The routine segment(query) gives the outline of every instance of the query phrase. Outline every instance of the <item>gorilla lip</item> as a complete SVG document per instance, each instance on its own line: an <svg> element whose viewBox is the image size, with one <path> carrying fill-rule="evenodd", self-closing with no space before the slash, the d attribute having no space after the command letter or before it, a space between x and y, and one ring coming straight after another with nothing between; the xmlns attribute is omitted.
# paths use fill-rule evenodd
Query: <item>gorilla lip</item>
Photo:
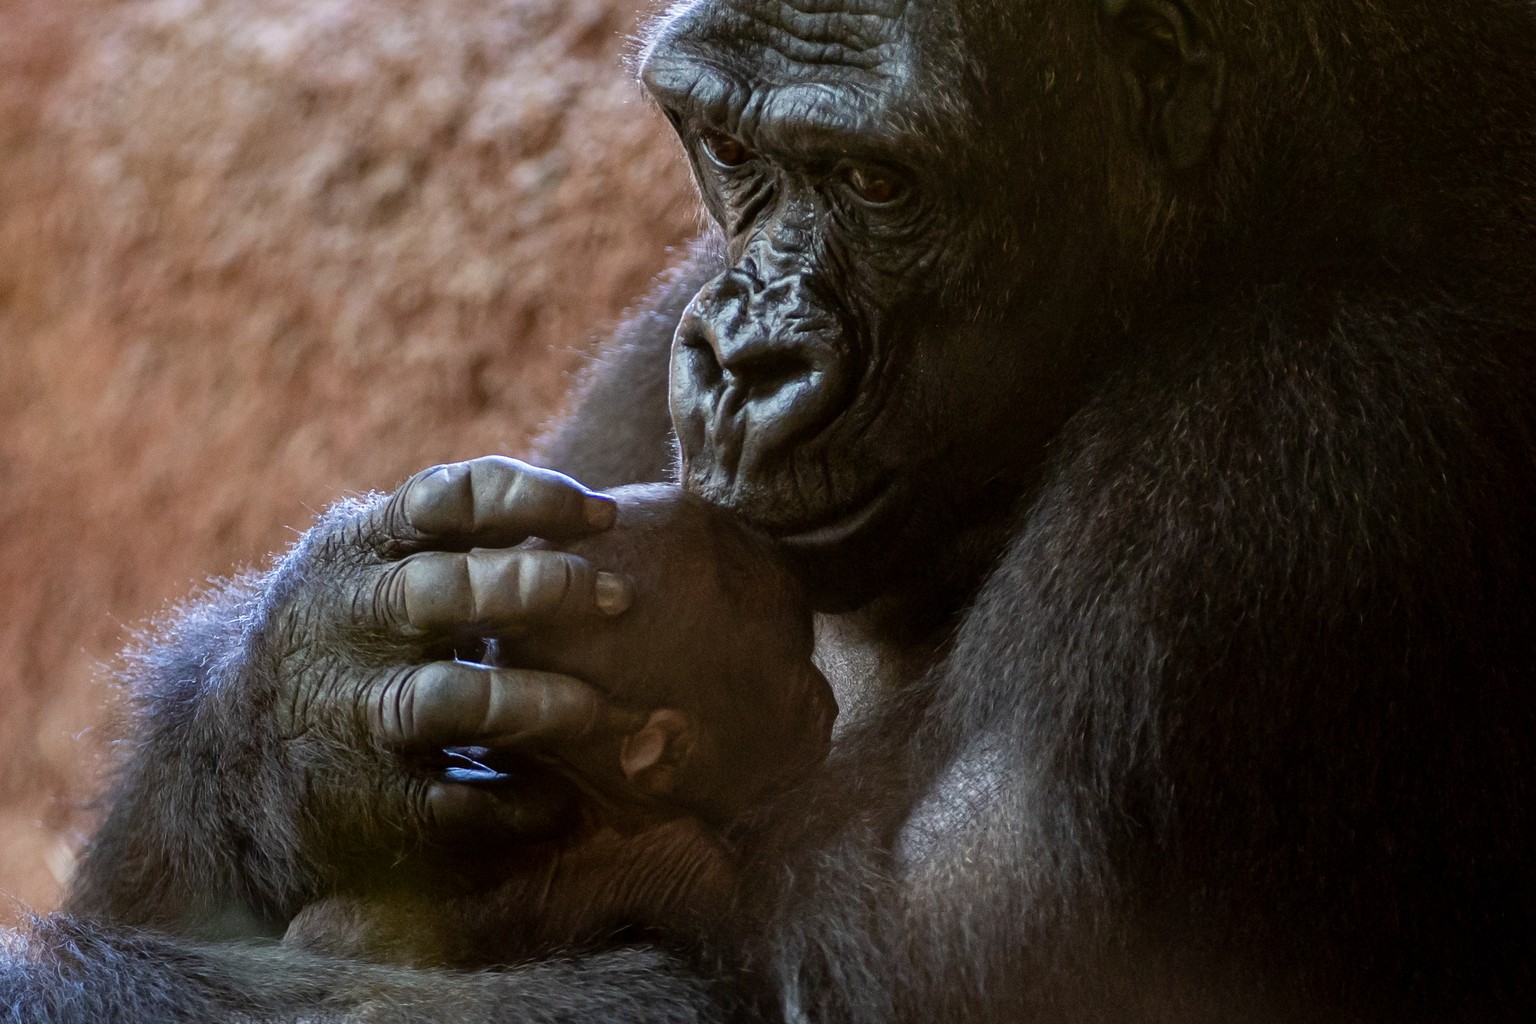
<svg viewBox="0 0 1536 1024"><path fill-rule="evenodd" d="M805 550L832 547L845 542L865 529L888 505L895 488L888 484L876 491L870 499L848 512L821 525L794 532L772 534L777 542L792 549Z"/></svg>

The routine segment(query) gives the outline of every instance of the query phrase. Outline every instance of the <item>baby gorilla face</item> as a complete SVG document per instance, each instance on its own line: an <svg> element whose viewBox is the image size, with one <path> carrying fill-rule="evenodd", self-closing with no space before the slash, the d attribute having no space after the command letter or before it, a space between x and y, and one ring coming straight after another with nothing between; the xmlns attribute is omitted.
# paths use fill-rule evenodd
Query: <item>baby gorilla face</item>
<svg viewBox="0 0 1536 1024"><path fill-rule="evenodd" d="M636 585L633 604L623 614L565 629L542 628L527 636L498 639L498 659L507 664L571 674L602 688L616 705L650 713L644 727L621 740L595 742L561 754L577 775L612 797L641 796L718 821L729 820L762 794L816 765L826 754L837 709L827 682L811 662L813 639L810 613L798 584L767 541L732 518L671 485L642 485L613 490L619 509L617 525L606 533L557 546L586 558L597 568L628 575Z"/></svg>

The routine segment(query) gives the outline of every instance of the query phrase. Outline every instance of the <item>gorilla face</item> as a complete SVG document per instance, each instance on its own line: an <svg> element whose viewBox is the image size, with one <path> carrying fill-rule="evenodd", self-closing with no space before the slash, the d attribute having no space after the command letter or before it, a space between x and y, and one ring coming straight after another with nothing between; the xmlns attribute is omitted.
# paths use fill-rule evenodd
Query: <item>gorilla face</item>
<svg viewBox="0 0 1536 1024"><path fill-rule="evenodd" d="M1077 69L1077 92L1050 84L1073 73L1056 47L1049 67L1016 56L1019 86L1005 89L976 80L959 13L945 5L876 0L823 13L775 0L703 0L663 21L645 57L641 75L686 145L707 208L725 235L728 269L698 293L679 327L672 354L672 413L682 449L684 485L709 501L736 511L801 555L821 604L854 604L892 584L879 568L942 559L946 521L974 524L1008 512L1008 500L1038 465L1044 442L1072 409L1092 356L1081 317L1096 283L1107 214L1081 200L1086 178L1104 177L1104 161L1094 158L1100 128L1078 110L1093 84ZM989 21L974 3L966 18Z"/></svg>

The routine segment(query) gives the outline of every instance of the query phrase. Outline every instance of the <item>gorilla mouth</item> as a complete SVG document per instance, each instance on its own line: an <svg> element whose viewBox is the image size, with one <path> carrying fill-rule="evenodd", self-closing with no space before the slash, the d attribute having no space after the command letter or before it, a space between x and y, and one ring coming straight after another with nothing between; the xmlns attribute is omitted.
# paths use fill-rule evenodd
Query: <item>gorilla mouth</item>
<svg viewBox="0 0 1536 1024"><path fill-rule="evenodd" d="M802 526L780 527L768 527L767 532L779 543L790 549L805 551L831 548L841 545L863 532L892 505L897 490L893 484L888 483L879 487L866 500L856 503L820 522Z"/></svg>

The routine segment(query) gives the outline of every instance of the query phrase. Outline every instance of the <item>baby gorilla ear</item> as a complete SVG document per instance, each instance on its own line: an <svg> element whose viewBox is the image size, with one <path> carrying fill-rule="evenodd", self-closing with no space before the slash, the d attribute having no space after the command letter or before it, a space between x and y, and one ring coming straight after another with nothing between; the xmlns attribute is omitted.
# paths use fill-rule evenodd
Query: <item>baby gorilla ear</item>
<svg viewBox="0 0 1536 1024"><path fill-rule="evenodd" d="M620 764L625 777L640 790L652 796L662 796L671 792L675 786L679 772L686 766L694 750L696 737L689 718L675 709L663 708L653 711L641 729L625 737L620 748Z"/></svg>

